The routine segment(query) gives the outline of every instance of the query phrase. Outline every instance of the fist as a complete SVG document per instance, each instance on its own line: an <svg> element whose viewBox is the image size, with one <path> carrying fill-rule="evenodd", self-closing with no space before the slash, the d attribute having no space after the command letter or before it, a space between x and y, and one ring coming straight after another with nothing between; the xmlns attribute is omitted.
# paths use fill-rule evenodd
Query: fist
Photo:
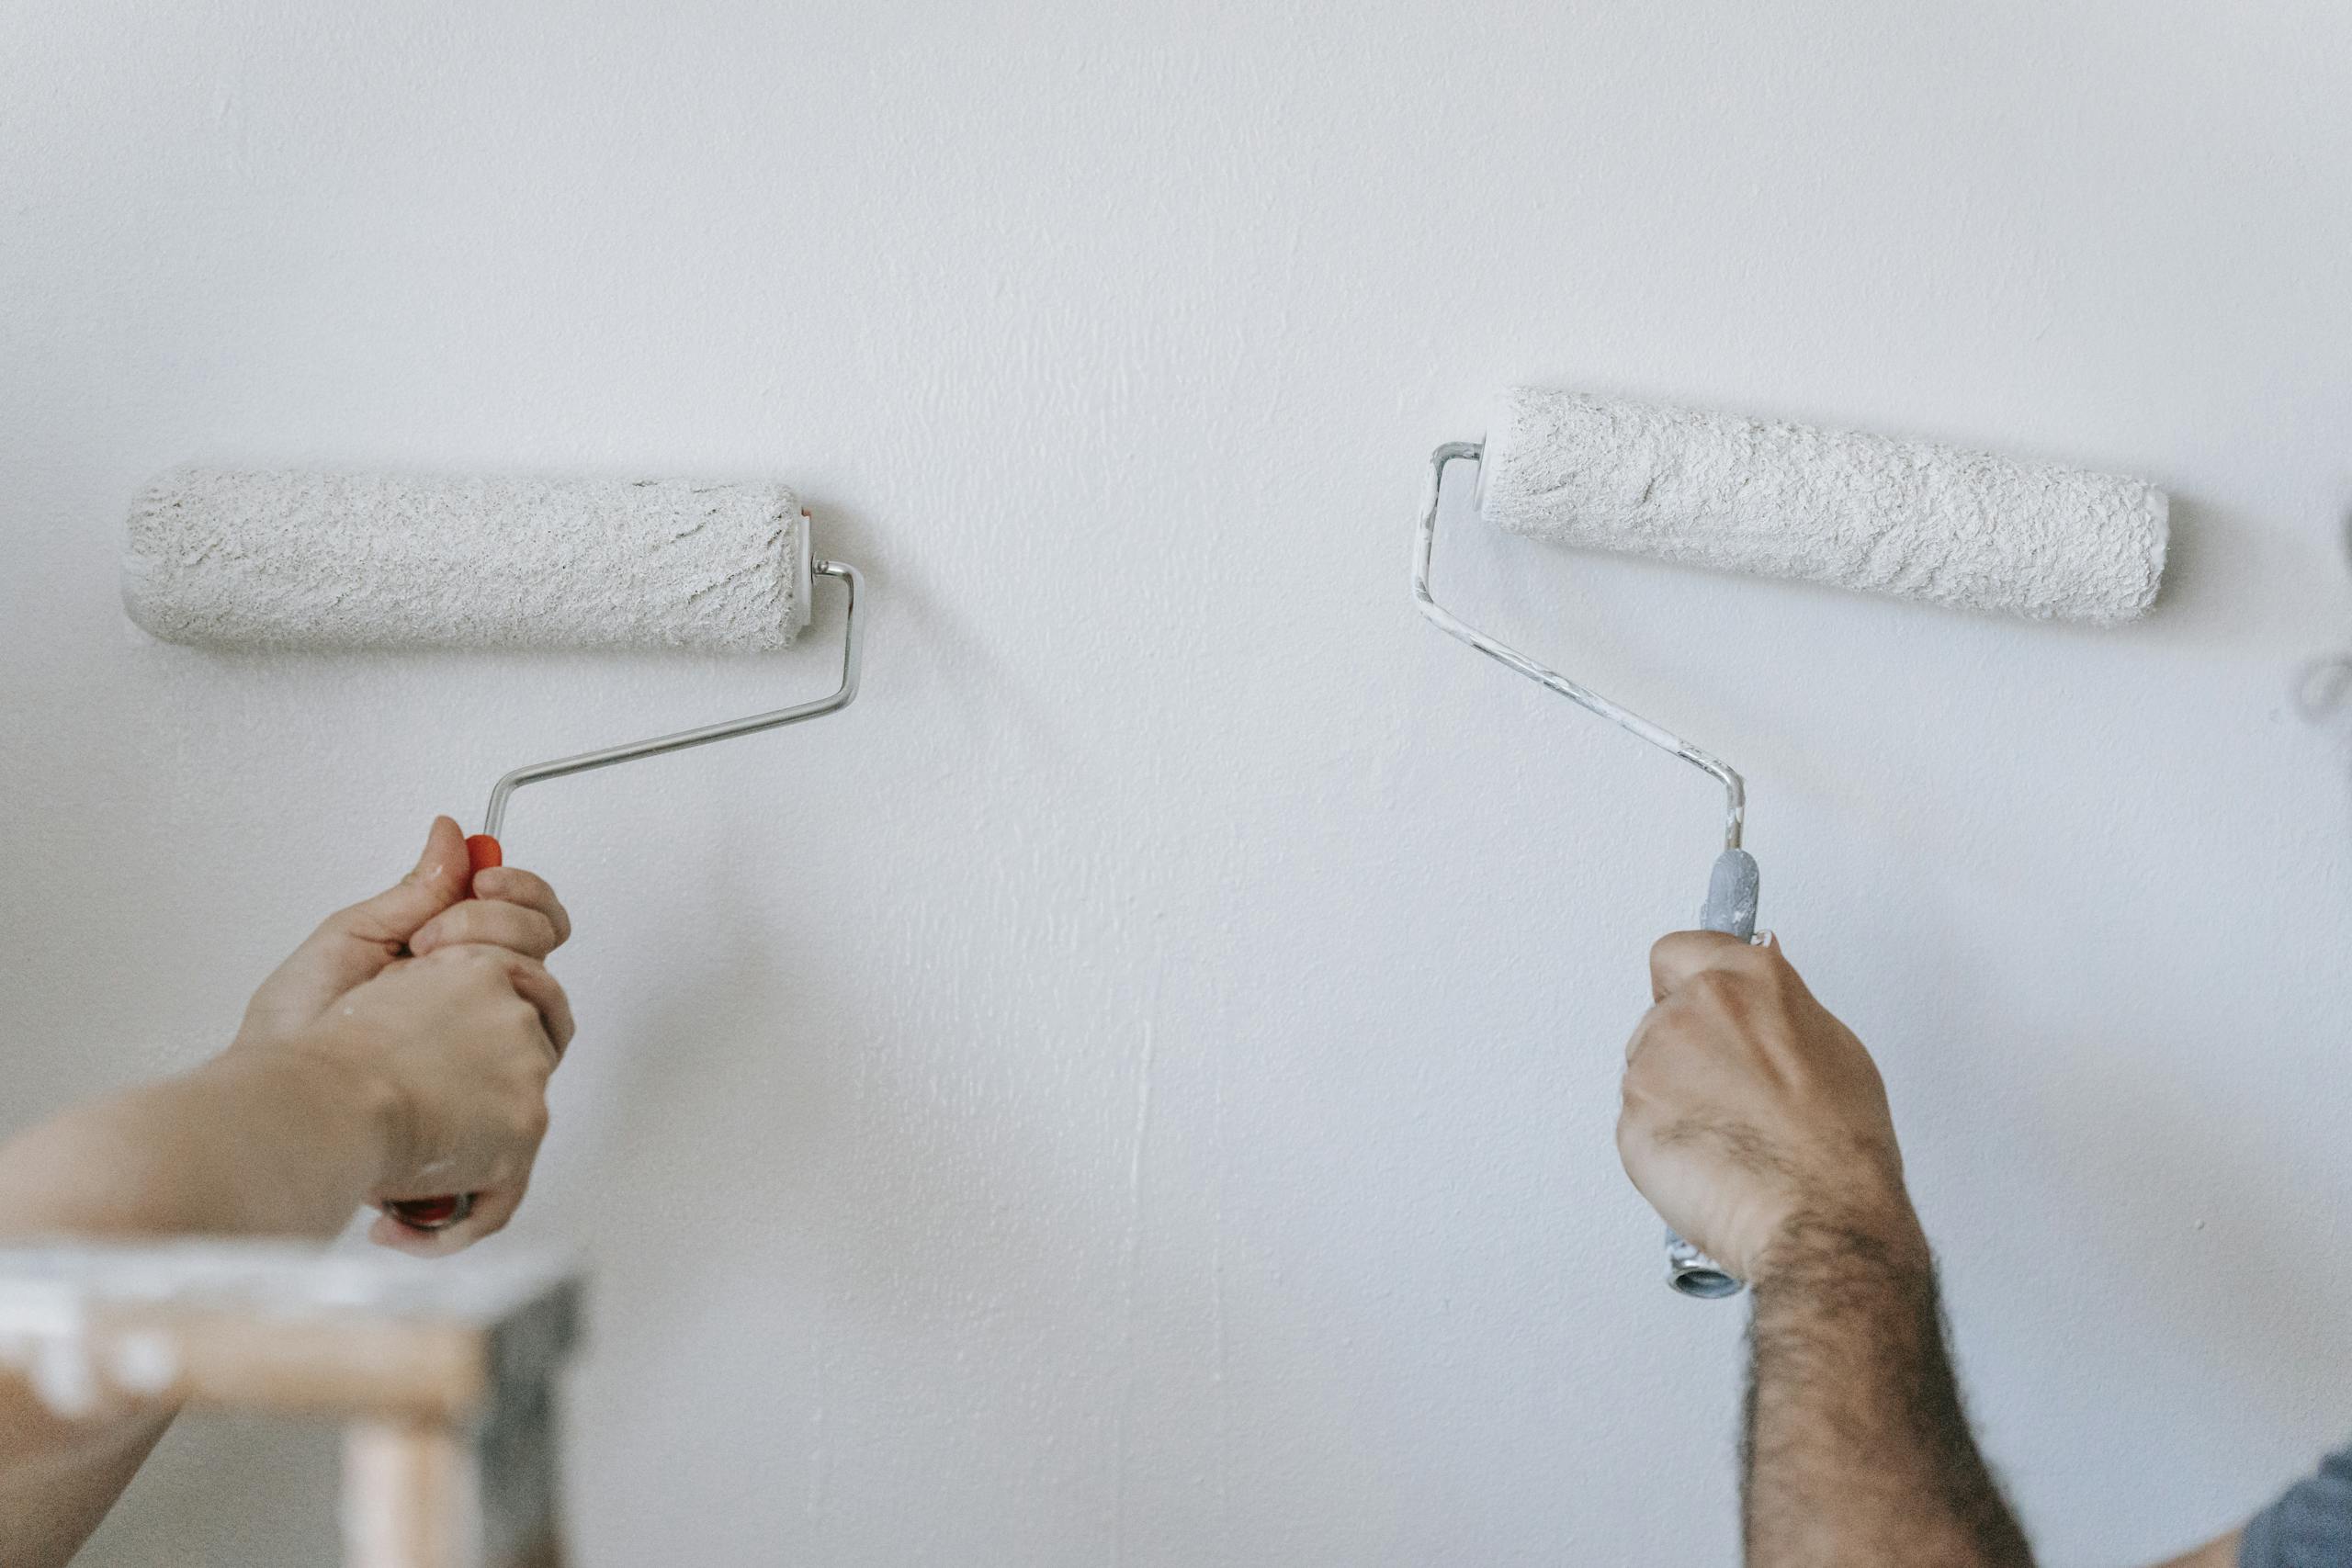
<svg viewBox="0 0 2352 1568"><path fill-rule="evenodd" d="M1860 1041L1815 998L1773 941L1758 947L1722 933L1684 931L1659 940L1649 959L1654 1001L1628 1044L1616 1142L1633 1184L1672 1227L1734 1274L1753 1282L1770 1272L1774 1242L1804 1224L1854 1227L1900 1243L1918 1235L1903 1183L1900 1156L1882 1079Z"/></svg>
<svg viewBox="0 0 2352 1568"><path fill-rule="evenodd" d="M499 1229L519 1203L544 1127L546 1076L573 1031L568 1000L541 962L570 935L570 918L544 879L513 866L470 871L464 837L447 817L435 819L415 866L391 888L328 918L254 994L231 1056L293 1055L339 1068L339 1080L383 1122L385 1160L369 1198L378 1204L463 1194L475 1200L468 1218L430 1232L381 1218L371 1233L379 1243L411 1251L447 1251Z"/></svg>
<svg viewBox="0 0 2352 1568"><path fill-rule="evenodd" d="M370 1082L388 1114L386 1158L369 1198L378 1203L458 1192L476 1196L469 1215L443 1230L420 1234L386 1216L370 1232L382 1244L419 1252L447 1251L502 1228L520 1203L548 1122L546 1087L573 1026L568 1000L548 970L526 954L486 943L453 943L395 964L345 994L307 1037L307 1046L341 1065L354 1080Z"/></svg>

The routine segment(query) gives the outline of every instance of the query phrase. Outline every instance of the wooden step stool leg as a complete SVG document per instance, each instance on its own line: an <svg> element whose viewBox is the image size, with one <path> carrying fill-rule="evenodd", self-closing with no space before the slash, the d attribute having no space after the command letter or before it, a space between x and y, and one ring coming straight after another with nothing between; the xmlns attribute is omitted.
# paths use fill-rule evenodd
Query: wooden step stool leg
<svg viewBox="0 0 2352 1568"><path fill-rule="evenodd" d="M435 1421L362 1419L345 1427L342 1511L345 1568L561 1568L556 1521L556 1449L551 1387L527 1384L508 1388L485 1421L460 1427Z"/></svg>
<svg viewBox="0 0 2352 1568"><path fill-rule="evenodd" d="M469 1445L459 1433L442 1424L365 1420L352 1423L345 1430L342 1515L345 1568L479 1568L475 1545L479 1533L478 1481Z"/></svg>
<svg viewBox="0 0 2352 1568"><path fill-rule="evenodd" d="M342 1512L347 1568L559 1568L557 1379L578 1334L581 1280L570 1266L549 1259L419 1261L269 1243L193 1241L0 1249L0 1378L23 1381L69 1419L129 1401L336 1418L345 1424Z"/></svg>

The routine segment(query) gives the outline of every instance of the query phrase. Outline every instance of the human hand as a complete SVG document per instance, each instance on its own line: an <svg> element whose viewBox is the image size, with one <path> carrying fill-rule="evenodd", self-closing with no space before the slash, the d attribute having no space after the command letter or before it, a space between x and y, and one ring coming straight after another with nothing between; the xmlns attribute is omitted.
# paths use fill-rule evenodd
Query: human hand
<svg viewBox="0 0 2352 1568"><path fill-rule="evenodd" d="M464 837L453 820L436 817L417 863L401 881L380 894L329 916L257 989L248 1006L234 1049L264 1046L294 1039L324 1016L335 999L400 960L458 942L488 942L541 961L570 935L570 918L548 884L526 870L500 866L469 874Z"/></svg>
<svg viewBox="0 0 2352 1568"><path fill-rule="evenodd" d="M1861 1042L1812 996L1774 942L1759 947L1721 933L1682 931L1656 943L1650 959L1654 1003L1629 1042L1617 1141L1628 1176L1672 1228L1739 1278L1754 1282L1770 1271L1774 1243L1803 1224L1818 1224L1861 1231L1893 1247L1925 1247L1903 1183L1900 1155L1882 1080Z"/></svg>
<svg viewBox="0 0 2352 1568"><path fill-rule="evenodd" d="M455 942L391 966L347 993L303 1038L300 1049L331 1065L379 1113L384 1134L380 1169L368 1196L379 1207L452 1192L473 1199L462 1216L442 1228L424 1231L385 1213L370 1229L373 1241L427 1255L453 1250L503 1228L520 1204L548 1121L546 1085L574 1030L568 1001L553 976L534 957L486 943Z"/></svg>
<svg viewBox="0 0 2352 1568"><path fill-rule="evenodd" d="M464 1120L449 1097L482 1090L488 1101L475 1109L488 1123L502 1120L495 1101L516 1087L498 1077L505 1051L474 1038L471 1060L460 1032L444 1041L451 1059L435 1065L410 1036L437 998L411 985L374 985L428 959L469 953L503 967L509 999L526 998L542 1016L534 1056L566 1043L572 1029L563 993L538 962L570 935L570 918L548 884L526 870L500 866L470 874L464 839L451 820L437 818L415 868L393 888L329 917L256 992L227 1061L283 1057L330 1061L355 1091L380 1103L398 1123L397 1156L371 1199L379 1204L462 1192L472 1200L469 1217L430 1233L388 1219L377 1222L376 1240L410 1250L443 1251L500 1228L521 1199L522 1182L500 1163L494 1188L458 1186L438 1172L453 1156L436 1152ZM533 1122L510 1107L504 1119L511 1134ZM523 1173L539 1137L535 1131L524 1141ZM416 1020L386 1016L385 1006L411 1008ZM501 1148L516 1145L511 1136L491 1140ZM535 1119L544 1128L543 1100ZM426 1071L449 1075L428 1082Z"/></svg>

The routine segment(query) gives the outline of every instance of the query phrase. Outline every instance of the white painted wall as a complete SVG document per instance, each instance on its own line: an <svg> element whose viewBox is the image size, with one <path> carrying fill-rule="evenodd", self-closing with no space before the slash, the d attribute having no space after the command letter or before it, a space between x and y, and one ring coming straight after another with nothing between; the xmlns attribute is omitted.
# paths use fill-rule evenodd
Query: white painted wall
<svg viewBox="0 0 2352 1568"><path fill-rule="evenodd" d="M1512 380L1650 393L2144 471L2177 495L2176 570L2155 619L2114 635L2044 629L1568 555L1456 528L1442 572L1464 606L1746 768L1770 925L1885 1064L1986 1438L2055 1562L2124 1563L2228 1524L2352 1427L2346 731L2302 723L2289 698L2302 660L2352 641L2342 529L2352 497L2352 12L2326 0L1454 6L372 5L0 3L0 821L7 1123L217 1047L253 983L320 913L397 872L433 810L469 813L511 763L820 689L839 619L775 663L212 659L139 643L118 615L113 536L139 480L181 459L785 477L874 587L867 694L822 726L526 795L508 844L567 893L580 934L559 963L583 1022L520 1241L581 1243L601 1270L594 1344L576 1384L571 1482L586 1563L1637 1563L1728 1560L1741 1312L1674 1301L1608 1134L1647 941L1694 911L1717 810L1705 781L1478 660L1412 615L1405 564L1424 457ZM280 1437L184 1431L88 1555L101 1564L319 1562L328 1467Z"/></svg>

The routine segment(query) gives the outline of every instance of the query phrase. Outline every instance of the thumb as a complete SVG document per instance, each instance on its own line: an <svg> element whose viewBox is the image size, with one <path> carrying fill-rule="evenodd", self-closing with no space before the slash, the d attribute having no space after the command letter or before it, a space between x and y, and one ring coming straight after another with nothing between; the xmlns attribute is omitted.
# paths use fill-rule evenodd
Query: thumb
<svg viewBox="0 0 2352 1568"><path fill-rule="evenodd" d="M380 894L329 916L257 991L247 1011L246 1029L269 1032L293 1029L318 1017L335 998L374 977L406 953L408 940L436 914L469 897L471 873L464 839L454 821L445 816L435 819L416 864L401 881Z"/></svg>
<svg viewBox="0 0 2352 1568"><path fill-rule="evenodd" d="M1745 939L1712 931L1681 931L1661 937L1651 949L1649 963L1654 1001L1661 1000L1697 974L1709 969L1738 965L1756 952Z"/></svg>
<svg viewBox="0 0 2352 1568"><path fill-rule="evenodd" d="M431 918L469 896L471 872L464 837L453 818L436 816L415 865L397 885L329 917L320 931L385 947L389 952L401 945Z"/></svg>

